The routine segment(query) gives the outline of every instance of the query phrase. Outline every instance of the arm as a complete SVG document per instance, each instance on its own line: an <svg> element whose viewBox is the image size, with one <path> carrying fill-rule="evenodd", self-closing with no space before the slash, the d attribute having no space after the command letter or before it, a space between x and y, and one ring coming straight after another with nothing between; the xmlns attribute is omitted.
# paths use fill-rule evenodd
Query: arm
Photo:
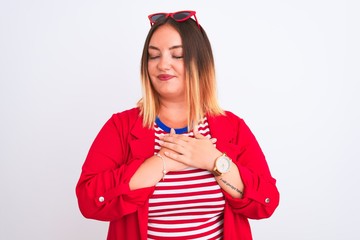
<svg viewBox="0 0 360 240"><path fill-rule="evenodd" d="M103 127L95 139L90 149L82 168L82 172L76 187L76 191L79 207L83 215L88 218L109 221L118 219L127 214L134 212L146 202L153 190L151 187L134 190L130 190L129 183L131 177L143 161L143 156L133 156L130 152L129 122L131 122L124 113L120 116L114 115Z"/></svg>
<svg viewBox="0 0 360 240"><path fill-rule="evenodd" d="M230 132L237 133L230 140L218 144L218 148L227 153L232 159L234 164L236 164L244 186L244 193L242 199L234 198L226 192L224 192L226 198L233 211L251 219L258 219L270 217L277 207L279 203L279 193L276 186L276 180L271 175L264 155L255 137L244 121L233 114L231 118L235 120L231 125L233 128Z"/></svg>
<svg viewBox="0 0 360 240"><path fill-rule="evenodd" d="M133 176L130 181L130 189L134 190L141 188L155 186L164 176L164 175L170 171L173 171L185 169L187 166L179 162L173 160L165 156L165 152L172 151L168 149L162 148L159 153L159 155L155 155L149 158L142 163ZM146 179L146 181L143 180Z"/></svg>
<svg viewBox="0 0 360 240"><path fill-rule="evenodd" d="M260 147L253 134L243 120L228 112L226 116L221 116L213 118L208 118L212 136L217 140L215 149L212 142L200 135L194 131L195 138L191 138L181 135L167 135L162 137L161 146L174 151L164 153L169 158L195 168L205 169L209 171L213 171L215 159L224 151L232 160L231 168L229 172L220 177L215 177L222 189L227 201L234 211L248 218L259 219L271 216L279 202L279 195L275 183L275 179L272 178L264 156Z"/></svg>
<svg viewBox="0 0 360 240"><path fill-rule="evenodd" d="M215 138L210 139L204 136L198 131L196 126L193 131L194 135L194 139L186 136L173 134L167 135L162 137L161 145L166 148L164 153L171 162L178 162L193 167L207 170L210 172L214 171L215 162L218 157L223 154L215 147L214 143L218 140ZM234 198L241 198L243 194L244 185L240 176L237 165L231 162L230 171L222 176L215 177L221 188Z"/></svg>
<svg viewBox="0 0 360 240"><path fill-rule="evenodd" d="M233 198L243 198L244 184L242 180L237 166L235 163L231 162L230 171L220 176L215 176L215 178L218 183L223 190Z"/></svg>

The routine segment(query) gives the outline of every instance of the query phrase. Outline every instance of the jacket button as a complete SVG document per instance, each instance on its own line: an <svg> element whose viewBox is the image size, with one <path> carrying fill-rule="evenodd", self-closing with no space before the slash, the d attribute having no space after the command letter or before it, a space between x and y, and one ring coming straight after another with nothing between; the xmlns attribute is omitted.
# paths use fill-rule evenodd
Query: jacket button
<svg viewBox="0 0 360 240"><path fill-rule="evenodd" d="M99 199L99 202L104 202L104 200L105 200L103 196L99 197L98 201Z"/></svg>
<svg viewBox="0 0 360 240"><path fill-rule="evenodd" d="M268 203L266 204L270 203L270 198L266 198L265 201L265 203Z"/></svg>

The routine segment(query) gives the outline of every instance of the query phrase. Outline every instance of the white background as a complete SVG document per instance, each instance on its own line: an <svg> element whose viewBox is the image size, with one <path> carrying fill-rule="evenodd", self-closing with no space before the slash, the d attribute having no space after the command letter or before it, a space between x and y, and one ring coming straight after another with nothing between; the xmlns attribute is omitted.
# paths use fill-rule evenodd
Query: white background
<svg viewBox="0 0 360 240"><path fill-rule="evenodd" d="M142 47L150 26L146 15L156 12L196 9L198 19L206 30L212 43L216 61L220 100L223 107L244 118L258 139L267 157L273 176L277 179L281 197L280 206L269 220L251 221L254 239L282 239L286 240L323 239L359 239L359 160L360 115L359 111L360 67L359 2L355 0L249 1L184 1L153 0L149 1L39 0L0 0L0 230L0 239L53 239L106 239L107 223L84 219L78 210L75 189L83 162L94 137L111 114L134 106L140 97L139 69Z"/></svg>

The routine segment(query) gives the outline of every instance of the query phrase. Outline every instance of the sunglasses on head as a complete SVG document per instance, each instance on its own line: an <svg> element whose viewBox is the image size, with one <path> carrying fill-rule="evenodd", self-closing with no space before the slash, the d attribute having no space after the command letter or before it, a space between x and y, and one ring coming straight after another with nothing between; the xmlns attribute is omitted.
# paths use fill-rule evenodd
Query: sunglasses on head
<svg viewBox="0 0 360 240"><path fill-rule="evenodd" d="M200 30L200 24L199 24L195 14L197 13L195 11L187 10L183 10L185 11L180 11L172 13L157 13L149 15L148 17L150 21L151 26L155 24L158 20L170 17L174 19L175 21L179 22L183 22L194 16L196 22Z"/></svg>

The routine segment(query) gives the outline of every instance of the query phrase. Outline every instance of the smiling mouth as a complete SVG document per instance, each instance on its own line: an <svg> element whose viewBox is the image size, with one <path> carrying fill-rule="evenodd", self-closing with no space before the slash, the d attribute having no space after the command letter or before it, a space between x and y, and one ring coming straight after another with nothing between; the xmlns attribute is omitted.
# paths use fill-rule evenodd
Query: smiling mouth
<svg viewBox="0 0 360 240"><path fill-rule="evenodd" d="M158 79L162 81L166 81L171 79L175 77L172 75L164 74L160 74L162 75L158 75Z"/></svg>

